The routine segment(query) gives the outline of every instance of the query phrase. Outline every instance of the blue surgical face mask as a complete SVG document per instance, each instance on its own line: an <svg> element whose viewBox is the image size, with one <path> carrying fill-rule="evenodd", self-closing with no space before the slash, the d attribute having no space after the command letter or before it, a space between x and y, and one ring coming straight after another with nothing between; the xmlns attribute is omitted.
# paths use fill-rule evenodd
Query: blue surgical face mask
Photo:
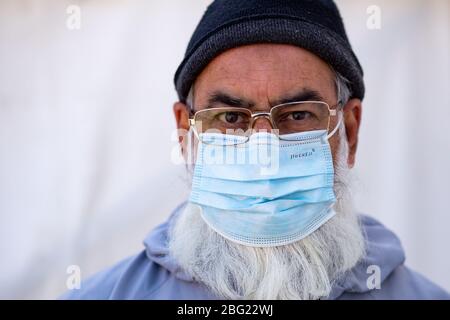
<svg viewBox="0 0 450 320"><path fill-rule="evenodd" d="M278 137L271 133L261 132L251 135L248 142L236 144L242 137L216 133L202 134L202 140L199 144L193 178L191 195L189 201L193 204L200 206L202 218L213 229L227 239L247 246L276 246L288 244L302 239L321 226L334 215L333 205L336 199L333 190L334 173L331 153L326 130L299 133Z"/></svg>

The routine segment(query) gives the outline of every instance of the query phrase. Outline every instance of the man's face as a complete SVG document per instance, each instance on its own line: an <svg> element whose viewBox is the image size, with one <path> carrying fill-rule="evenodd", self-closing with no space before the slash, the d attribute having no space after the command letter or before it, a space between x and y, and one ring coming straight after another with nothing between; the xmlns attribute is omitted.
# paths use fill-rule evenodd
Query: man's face
<svg viewBox="0 0 450 320"><path fill-rule="evenodd" d="M333 281L338 275L353 267L363 254L364 240L351 204L348 164L353 164L360 118L361 105L359 100L353 98L344 106L344 116L346 135L335 134L330 140L335 168L336 214L326 223L303 239L285 245L261 248L241 245L223 237L202 219L200 206L188 204L179 216L171 234L170 247L171 253L186 272L202 282L220 297L232 299L315 299L329 295ZM287 45L261 44L241 47L227 51L213 60L198 77L194 85L194 112L210 107L245 107L254 112L268 112L271 107L287 100L321 100L332 106L337 105L335 74L321 59L302 49ZM174 105L175 116L180 129L188 130L189 108L181 102ZM253 129L269 131L273 128L267 118L256 118ZM334 128L338 120L332 116L330 127ZM182 147L187 151L186 146L182 141Z"/></svg>
<svg viewBox="0 0 450 320"><path fill-rule="evenodd" d="M332 107L337 104L338 98L336 93L335 74L324 61L313 54L301 48L289 45L271 44L256 44L236 48L226 51L211 61L198 77L194 85L194 111L201 110L211 105L211 100L219 95L226 98L217 105L222 107L231 106L248 107L254 112L269 112L271 107L294 97L304 96L304 100L322 100ZM360 118L361 102L357 99L351 99L344 108L344 117L349 148L348 164L353 166ZM175 103L174 110L179 129L188 129L188 120L189 115L187 107L181 103ZM255 130L272 130L270 123L267 118L258 118L253 125ZM334 160L339 146L338 135L334 135L329 140ZM330 118L330 128L334 128L338 120L336 116ZM226 103L227 99L233 102L233 105Z"/></svg>

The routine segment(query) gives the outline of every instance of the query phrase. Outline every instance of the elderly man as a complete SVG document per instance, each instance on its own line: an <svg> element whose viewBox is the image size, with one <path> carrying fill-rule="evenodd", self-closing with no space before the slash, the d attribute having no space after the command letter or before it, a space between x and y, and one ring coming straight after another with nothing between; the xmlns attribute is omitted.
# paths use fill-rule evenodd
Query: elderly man
<svg viewBox="0 0 450 320"><path fill-rule="evenodd" d="M179 99L174 106L174 115L181 133L180 143L192 181L190 199L176 209L167 222L153 230L146 239L144 251L85 281L80 289L67 293L66 298L97 299L418 299L450 298L446 292L404 265L405 256L399 240L394 234L372 218L356 214L352 206L351 185L351 169L355 162L364 93L363 71L350 45L337 7L331 0L246 0L216 0L208 8L193 35L184 58L175 75L175 83Z"/></svg>

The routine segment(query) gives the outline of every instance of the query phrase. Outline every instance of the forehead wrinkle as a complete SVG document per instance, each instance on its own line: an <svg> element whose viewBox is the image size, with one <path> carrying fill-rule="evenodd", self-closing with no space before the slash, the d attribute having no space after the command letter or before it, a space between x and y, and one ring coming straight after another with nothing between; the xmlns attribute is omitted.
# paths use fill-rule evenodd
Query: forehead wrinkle
<svg viewBox="0 0 450 320"><path fill-rule="evenodd" d="M270 84L266 79L262 79L253 77L222 76L216 80L220 83L212 86L206 91L210 94L215 91L221 91L226 92L234 96L238 96L246 100L259 101L258 104L261 102L261 98L266 99L267 95L267 89ZM219 80L224 80L223 82Z"/></svg>
<svg viewBox="0 0 450 320"><path fill-rule="evenodd" d="M259 105L266 105L272 100L278 100L291 93L307 87L319 92L324 98L334 100L335 90L333 72L326 63L320 61L306 51L301 51L302 55L293 58L293 48L283 47L262 47L270 50L256 50L257 47L232 49L221 56L220 60L213 60L209 66L204 70L209 72L201 74L199 78L203 78L204 87L209 92L216 90L225 90L234 95L253 100ZM239 49L239 55L236 54Z"/></svg>

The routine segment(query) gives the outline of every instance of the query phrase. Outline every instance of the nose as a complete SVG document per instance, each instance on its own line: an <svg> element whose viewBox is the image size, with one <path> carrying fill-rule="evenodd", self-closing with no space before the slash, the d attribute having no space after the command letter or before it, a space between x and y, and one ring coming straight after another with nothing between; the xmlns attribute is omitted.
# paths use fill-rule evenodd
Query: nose
<svg viewBox="0 0 450 320"><path fill-rule="evenodd" d="M265 132L269 132L273 129L272 125L270 121L267 117L263 116L265 117L260 116L262 117L258 117L254 120L253 127L253 131L254 129L257 133L258 131Z"/></svg>

